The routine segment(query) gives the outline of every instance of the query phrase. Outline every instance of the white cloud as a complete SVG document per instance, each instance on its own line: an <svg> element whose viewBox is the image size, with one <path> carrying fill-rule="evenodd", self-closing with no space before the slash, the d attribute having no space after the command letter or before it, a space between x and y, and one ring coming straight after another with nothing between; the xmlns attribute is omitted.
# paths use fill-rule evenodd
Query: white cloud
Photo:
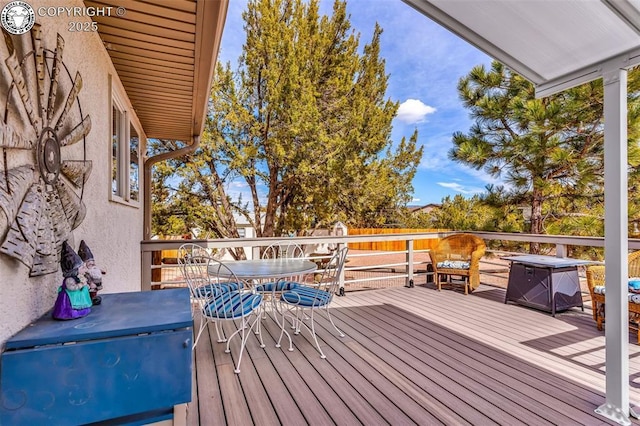
<svg viewBox="0 0 640 426"><path fill-rule="evenodd" d="M400 105L397 114L397 118L401 121L410 124L423 122L428 114L433 114L436 110L436 108L425 104L422 101L414 99L408 99Z"/></svg>
<svg viewBox="0 0 640 426"><path fill-rule="evenodd" d="M456 182L437 182L437 185L444 187L463 194L470 195L480 193L485 191L485 188L470 187L466 187Z"/></svg>

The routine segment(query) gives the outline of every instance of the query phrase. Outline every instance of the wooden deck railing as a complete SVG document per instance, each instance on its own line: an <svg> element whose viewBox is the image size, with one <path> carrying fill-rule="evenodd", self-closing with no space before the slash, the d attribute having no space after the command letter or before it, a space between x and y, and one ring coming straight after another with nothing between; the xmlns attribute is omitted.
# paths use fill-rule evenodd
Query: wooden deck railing
<svg viewBox="0 0 640 426"><path fill-rule="evenodd" d="M404 244L405 250L391 252L381 251L350 253L345 275L341 283L341 288L353 289L375 287L385 282L391 285L402 285L411 286L418 275L428 275L427 264L430 263L426 254L429 250L415 250L415 240L437 239L456 232L418 232L413 233L382 234L338 236L292 237L293 241L303 246L326 244L337 246L348 244L367 242L392 242ZM604 247L604 237L591 237L481 232L471 232L486 240L497 240L514 242L550 244L555 246L555 255L562 258L567 256L569 246ZM179 279L164 280L153 275L153 271L169 271L177 271L177 264L166 264L154 265L153 254L165 250L176 250L185 240L147 240L141 242L142 280L143 290L149 290L154 286L181 284ZM259 257L260 248L287 237L272 237L270 238L253 238L188 240L213 249L242 247L255 258ZM640 249L640 239L629 239L629 249ZM374 261L366 261L367 257L375 257ZM489 257L485 262L493 264ZM498 269L501 263L494 263ZM487 270L486 274L493 273Z"/></svg>

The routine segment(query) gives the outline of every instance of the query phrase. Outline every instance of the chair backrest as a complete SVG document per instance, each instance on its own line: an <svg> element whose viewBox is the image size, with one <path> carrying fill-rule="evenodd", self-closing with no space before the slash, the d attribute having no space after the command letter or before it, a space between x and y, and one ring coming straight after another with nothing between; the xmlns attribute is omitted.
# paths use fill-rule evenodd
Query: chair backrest
<svg viewBox="0 0 640 426"><path fill-rule="evenodd" d="M628 254L628 277L640 277L640 250L632 252Z"/></svg>
<svg viewBox="0 0 640 426"><path fill-rule="evenodd" d="M207 293L203 289L211 283L210 277L207 272L208 256L200 254L192 255L198 252L190 252L187 254L183 253L184 256L178 258L179 260L184 277L185 280L193 298L199 301L207 298L203 296Z"/></svg>
<svg viewBox="0 0 640 426"><path fill-rule="evenodd" d="M210 318L222 320L229 319L235 319L250 315L254 310L258 308L262 300L262 296L254 294L253 292L242 290L243 284L233 272L225 263L213 258L207 258L206 271L210 279L210 293L216 296L204 303L202 307L203 314Z"/></svg>
<svg viewBox="0 0 640 426"><path fill-rule="evenodd" d="M211 250L204 247L198 244L194 243L185 243L180 246L177 251L177 258L179 266L185 264L185 259L193 257L210 257L218 260L222 258L226 252L225 248Z"/></svg>
<svg viewBox="0 0 640 426"><path fill-rule="evenodd" d="M331 299L338 290L340 282L340 276L346 262L348 251L348 247L345 246L336 250L330 260L325 267L320 273L316 273L314 280L319 289L329 292Z"/></svg>
<svg viewBox="0 0 640 426"><path fill-rule="evenodd" d="M471 234L453 234L440 240L436 248L431 250L431 252L436 258L435 262L439 262L445 260L457 260L470 261L472 258L472 253L477 255L473 257L481 257L484 253L486 249L486 245L483 239Z"/></svg>
<svg viewBox="0 0 640 426"><path fill-rule="evenodd" d="M605 270L604 265L588 265L585 269L588 288L593 298L594 288L598 286L605 286Z"/></svg>
<svg viewBox="0 0 640 426"><path fill-rule="evenodd" d="M262 259L294 258L299 258L304 257L304 252L302 248L297 244L291 241L280 241L272 244L265 248L262 254Z"/></svg>
<svg viewBox="0 0 640 426"><path fill-rule="evenodd" d="M605 286L605 265L590 265L586 267L586 272L587 284L590 291L593 294L594 287L599 286ZM628 277L640 277L640 250L628 253Z"/></svg>
<svg viewBox="0 0 640 426"><path fill-rule="evenodd" d="M178 265L184 265L189 258L198 257L208 257L210 252L204 247L194 243L185 243L178 248L177 255Z"/></svg>

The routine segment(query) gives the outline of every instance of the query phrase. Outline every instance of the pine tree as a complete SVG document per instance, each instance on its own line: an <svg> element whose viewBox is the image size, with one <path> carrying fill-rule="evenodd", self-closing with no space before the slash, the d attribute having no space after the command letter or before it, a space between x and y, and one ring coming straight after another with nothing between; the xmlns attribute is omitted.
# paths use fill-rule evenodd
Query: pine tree
<svg viewBox="0 0 640 426"><path fill-rule="evenodd" d="M546 98L535 99L533 85L498 62L493 62L489 72L482 66L475 67L468 75L460 80L458 87L459 95L475 122L467 134L458 132L453 135L454 146L450 153L450 159L484 170L491 175L504 180L511 193L510 201L531 206L530 232L537 235L544 232L543 224L546 216L550 213L551 201L564 203L581 199L586 204L593 195L593 187L597 186L603 172L603 136L602 81L594 81ZM537 251L537 247L533 244L532 251Z"/></svg>
<svg viewBox="0 0 640 426"><path fill-rule="evenodd" d="M228 65L218 65L211 93L210 111L200 148L196 152L173 163L183 181L172 202L200 210L199 216L214 233L223 237L237 237L236 220L241 215L250 222L258 236L275 236L287 231L329 225L338 220L354 225L369 225L383 222L388 211L406 203L412 190L411 181L423 151L417 147L417 132L394 147L391 138L391 123L399 105L385 97L388 79L379 46L382 29L376 25L371 42L359 53L359 36L351 28L344 1L335 1L332 16L319 16L317 0L252 0L243 16L247 36L237 73ZM248 200L230 193L235 185L242 185L250 195Z"/></svg>

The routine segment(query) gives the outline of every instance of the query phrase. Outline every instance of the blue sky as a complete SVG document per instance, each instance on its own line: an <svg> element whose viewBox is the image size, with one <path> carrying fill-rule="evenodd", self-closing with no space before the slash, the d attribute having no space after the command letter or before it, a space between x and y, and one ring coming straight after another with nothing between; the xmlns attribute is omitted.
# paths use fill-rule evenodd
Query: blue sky
<svg viewBox="0 0 640 426"><path fill-rule="evenodd" d="M467 132L472 123L458 98L456 87L458 80L469 72L473 66L480 64L490 65L491 59L486 55L399 0L348 0L347 7L353 29L361 34L361 47L371 39L376 21L384 30L381 38L381 55L386 61L386 71L389 76L387 97L402 104L393 123L392 140L398 143L403 136L410 137L414 129L418 128L419 136L418 143L424 146L424 154L413 183L414 189L414 204L440 203L444 196L459 194L469 196L483 191L486 184L496 182L484 173L448 160L447 153L452 146L451 137L455 131ZM229 6L219 58L223 62L230 61L234 70L245 39L241 14L246 8L246 0L231 0ZM333 1L320 0L321 13L331 14Z"/></svg>

